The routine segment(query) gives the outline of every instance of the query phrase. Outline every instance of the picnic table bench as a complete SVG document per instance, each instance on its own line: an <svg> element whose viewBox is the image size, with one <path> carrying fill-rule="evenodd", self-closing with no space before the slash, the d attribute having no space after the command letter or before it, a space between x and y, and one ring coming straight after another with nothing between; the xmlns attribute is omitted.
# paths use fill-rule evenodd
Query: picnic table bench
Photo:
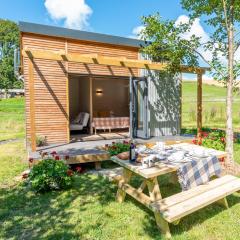
<svg viewBox="0 0 240 240"><path fill-rule="evenodd" d="M139 202L146 206L154 213L156 222L162 233L169 239L171 236L168 223L177 224L181 218L194 212L212 203L216 202L226 207L228 207L226 196L231 194L240 190L240 179L234 176L228 175L212 180L206 184L200 185L189 190L181 192L163 199L160 190L158 180L158 176L170 173L175 175L179 167L162 163L158 163L153 167L144 169L137 164L133 164L126 160L121 160L116 157L111 157L112 161L123 167L123 174L118 182L118 189L116 197L118 202L123 202L127 193ZM144 179L138 189L130 185L130 181L133 174L138 175ZM226 153L220 151L216 151L216 156L220 158L226 156ZM148 195L143 192L147 186L148 191Z"/></svg>

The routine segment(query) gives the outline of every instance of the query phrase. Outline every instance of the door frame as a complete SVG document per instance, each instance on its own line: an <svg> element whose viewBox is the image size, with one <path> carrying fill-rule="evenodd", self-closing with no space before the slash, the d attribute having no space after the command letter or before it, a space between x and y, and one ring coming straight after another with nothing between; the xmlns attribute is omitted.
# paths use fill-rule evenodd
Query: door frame
<svg viewBox="0 0 240 240"><path fill-rule="evenodd" d="M130 80L129 87L130 85L129 91L130 89L130 137L131 139L136 138L148 139L149 137L148 115L148 78L146 77L133 77L131 76L129 82ZM144 118L143 121L143 129L138 131L137 126L137 115L136 117L137 111L137 100L136 98L137 96L135 92L136 90L136 83L140 81L144 81L145 85L144 87L144 91L143 102L144 100L143 111Z"/></svg>

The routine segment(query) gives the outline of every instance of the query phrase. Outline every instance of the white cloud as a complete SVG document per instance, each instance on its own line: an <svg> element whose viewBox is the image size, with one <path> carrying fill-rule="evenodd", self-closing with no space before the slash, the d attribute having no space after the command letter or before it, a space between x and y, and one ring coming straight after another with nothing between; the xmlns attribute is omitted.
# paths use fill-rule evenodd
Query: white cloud
<svg viewBox="0 0 240 240"><path fill-rule="evenodd" d="M85 3L85 0L45 0L45 6L51 18L56 21L64 20L64 25L69 28L78 29L84 29L88 27L89 26L88 22L88 18L90 17L92 13L92 9Z"/></svg>
<svg viewBox="0 0 240 240"><path fill-rule="evenodd" d="M140 32L141 34L141 32L144 28L145 27L141 25L139 26L138 26L134 28L133 27L132 34L127 37L138 39L142 38L141 37Z"/></svg>
<svg viewBox="0 0 240 240"><path fill-rule="evenodd" d="M201 38L200 42L203 44L210 40L210 38L208 34L206 33L201 24L199 18L196 18L193 23L190 30L181 36L185 39L188 40L194 35ZM190 19L188 16L184 15L180 15L174 24L179 25L182 23L182 24L187 23L191 20ZM206 51L203 47L201 47L197 50L199 50L206 60L210 61L212 58L212 54L210 51Z"/></svg>

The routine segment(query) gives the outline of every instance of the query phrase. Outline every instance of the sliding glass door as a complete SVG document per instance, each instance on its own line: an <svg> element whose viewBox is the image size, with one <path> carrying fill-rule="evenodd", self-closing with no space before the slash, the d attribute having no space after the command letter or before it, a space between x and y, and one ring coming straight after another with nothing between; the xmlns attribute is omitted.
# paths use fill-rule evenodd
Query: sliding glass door
<svg viewBox="0 0 240 240"><path fill-rule="evenodd" d="M144 139L149 137L148 134L148 91L147 78L131 78L130 81L130 88L131 100L130 104L131 128L131 136L134 138L144 138Z"/></svg>

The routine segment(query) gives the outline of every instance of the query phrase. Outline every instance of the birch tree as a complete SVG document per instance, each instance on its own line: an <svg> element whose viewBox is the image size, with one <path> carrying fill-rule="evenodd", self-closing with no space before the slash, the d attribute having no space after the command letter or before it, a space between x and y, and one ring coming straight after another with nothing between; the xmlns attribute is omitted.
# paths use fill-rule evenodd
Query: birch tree
<svg viewBox="0 0 240 240"><path fill-rule="evenodd" d="M236 84L236 80L240 75L240 53L239 49L240 45L240 1L234 0L181 0L182 7L189 12L190 19L188 23L183 23L176 25L175 21L163 20L158 13L147 17L143 17L144 30L142 31L141 35L144 40L151 40L151 43L146 46L143 51L151 56L155 59L169 62L169 70L174 71L179 71L181 64L187 64L191 66L198 66L200 59L209 65L214 79L224 83L227 89L226 104L226 150L228 154L227 161L231 166L234 166L233 153L233 119L232 115L233 95L233 91ZM187 39L183 39L182 36L190 31L192 25L195 20L202 16L206 24L210 27L211 32L207 41L203 42L201 38L194 35ZM211 59L207 59L204 55L204 51L211 52Z"/></svg>

